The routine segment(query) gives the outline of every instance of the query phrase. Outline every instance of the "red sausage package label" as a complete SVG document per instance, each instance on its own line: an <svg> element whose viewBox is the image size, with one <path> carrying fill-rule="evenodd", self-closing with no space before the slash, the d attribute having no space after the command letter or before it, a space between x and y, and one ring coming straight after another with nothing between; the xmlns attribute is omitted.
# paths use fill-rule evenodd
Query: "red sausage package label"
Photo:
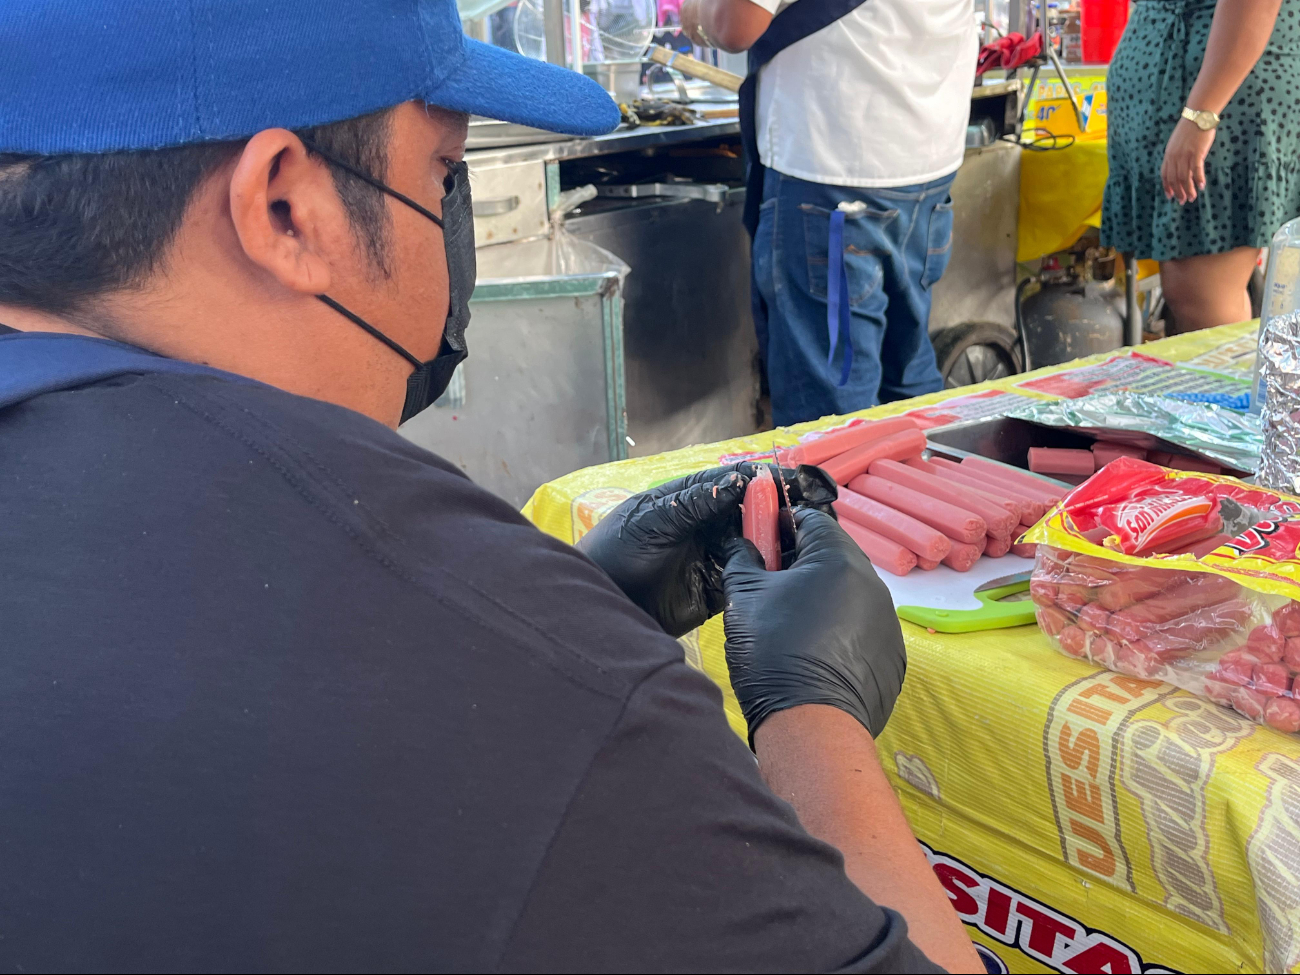
<svg viewBox="0 0 1300 975"><path fill-rule="evenodd" d="M1038 545L1030 591L1042 630L1062 652L1138 678L1164 680L1286 733L1300 730L1300 499L1254 487L1230 477L1165 469L1134 458L1120 457L1068 495L1024 539Z"/></svg>
<svg viewBox="0 0 1300 975"><path fill-rule="evenodd" d="M1105 508L1098 516L1098 524L1109 529L1117 542L1109 546L1129 554L1136 554L1149 551L1157 545L1170 539L1176 539L1205 528L1216 514L1217 504L1213 498L1157 493L1122 502Z"/></svg>

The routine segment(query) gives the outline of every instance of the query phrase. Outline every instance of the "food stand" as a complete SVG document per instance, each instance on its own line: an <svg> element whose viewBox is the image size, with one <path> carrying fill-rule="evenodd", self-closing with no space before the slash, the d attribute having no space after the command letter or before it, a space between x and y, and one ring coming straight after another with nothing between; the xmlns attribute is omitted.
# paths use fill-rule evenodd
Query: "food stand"
<svg viewBox="0 0 1300 975"><path fill-rule="evenodd" d="M1010 972L1285 971L1300 959L1300 741L1158 681L1135 679L1059 654L1034 625L967 633L938 633L904 621L909 665L906 686L879 744L883 761L911 823L974 938ZM845 418L827 418L812 424L577 471L540 487L524 511L543 530L571 543L627 496L673 477L794 442L810 430L843 424ZM921 412L936 423L926 431L932 442L1029 401L1044 402L1082 378L1114 375L1121 355L1105 355L854 414L871 418ZM1188 382L1241 370L1256 327L1249 323L1148 343L1142 353ZM720 684L731 727L744 735L743 719L727 685L721 619L681 639L686 659Z"/></svg>

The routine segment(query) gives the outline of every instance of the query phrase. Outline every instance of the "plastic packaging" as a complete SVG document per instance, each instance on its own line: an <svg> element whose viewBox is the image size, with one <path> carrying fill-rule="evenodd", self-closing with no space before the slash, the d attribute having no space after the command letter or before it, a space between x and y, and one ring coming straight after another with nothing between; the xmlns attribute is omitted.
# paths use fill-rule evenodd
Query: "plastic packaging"
<svg viewBox="0 0 1300 975"><path fill-rule="evenodd" d="M1118 458L1073 493L1026 537L1039 545L1030 590L1041 629L1062 652L1137 678L1164 680L1285 732L1300 732L1300 562L1296 551L1300 536L1300 499L1252 487L1228 477L1168 470L1131 458Z"/></svg>
<svg viewBox="0 0 1300 975"><path fill-rule="evenodd" d="M1256 357L1251 390L1250 412L1261 415L1267 397L1267 389L1263 386L1262 364L1264 345L1270 326L1275 318L1300 312L1300 218L1295 218L1283 225L1274 236L1269 246L1261 311L1259 337L1259 353Z"/></svg>
<svg viewBox="0 0 1300 975"><path fill-rule="evenodd" d="M1031 584L1039 626L1062 652L1134 677L1162 680L1235 710L1246 717L1285 732L1300 732L1300 602L1265 596L1222 577L1177 570L1133 569L1112 561L1040 545ZM1129 605L1114 611L1106 609L1115 602L1100 597L1129 585L1147 596L1132 603L1131 592L1121 600Z"/></svg>

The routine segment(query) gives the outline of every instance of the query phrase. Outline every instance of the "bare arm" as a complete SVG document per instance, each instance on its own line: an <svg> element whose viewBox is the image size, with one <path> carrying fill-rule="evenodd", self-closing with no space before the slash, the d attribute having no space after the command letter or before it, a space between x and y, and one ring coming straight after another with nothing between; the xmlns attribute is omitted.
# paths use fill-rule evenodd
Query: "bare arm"
<svg viewBox="0 0 1300 975"><path fill-rule="evenodd" d="M1264 51L1279 13L1281 0L1220 0L1215 9L1202 66L1188 97L1188 107L1221 113Z"/></svg>
<svg viewBox="0 0 1300 975"><path fill-rule="evenodd" d="M681 13L683 31L696 43L702 46L718 48L733 53L748 50L766 30L774 15L751 0L682 0Z"/></svg>
<svg viewBox="0 0 1300 975"><path fill-rule="evenodd" d="M842 851L848 877L876 903L893 908L906 918L910 939L934 962L952 972L984 972L984 968L949 901L915 839L879 762L873 739L859 721L834 706L808 704L781 711L766 719L753 736L762 776L775 794L792 804L806 830Z"/></svg>
<svg viewBox="0 0 1300 975"><path fill-rule="evenodd" d="M1187 99L1187 106L1195 110L1221 113L1265 50L1279 12L1281 0L1220 0L1215 9L1201 69ZM1192 122L1183 118L1177 124L1168 144L1162 168L1162 178L1167 196L1183 203L1194 201L1205 185L1204 160L1214 140L1214 129L1203 132Z"/></svg>

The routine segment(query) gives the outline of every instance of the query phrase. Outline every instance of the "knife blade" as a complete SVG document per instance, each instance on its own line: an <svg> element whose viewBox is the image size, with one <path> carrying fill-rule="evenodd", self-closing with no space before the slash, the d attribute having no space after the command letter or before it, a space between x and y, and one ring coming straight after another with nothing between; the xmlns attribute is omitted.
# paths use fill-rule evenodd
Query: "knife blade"
<svg viewBox="0 0 1300 975"><path fill-rule="evenodd" d="M990 580L975 588L974 592L978 593L998 589L1023 585L1027 587L1031 577L1032 570L1026 570Z"/></svg>

